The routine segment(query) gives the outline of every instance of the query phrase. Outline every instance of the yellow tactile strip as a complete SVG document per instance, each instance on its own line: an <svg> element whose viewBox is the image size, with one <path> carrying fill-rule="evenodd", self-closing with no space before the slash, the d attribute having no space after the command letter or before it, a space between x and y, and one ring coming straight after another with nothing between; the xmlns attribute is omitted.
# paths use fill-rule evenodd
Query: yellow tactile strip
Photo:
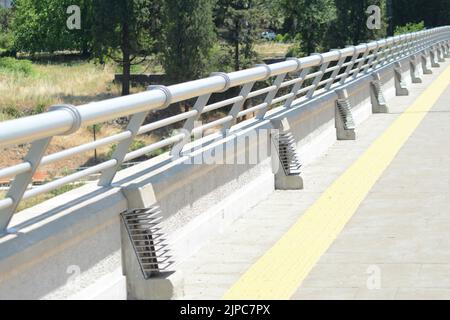
<svg viewBox="0 0 450 320"><path fill-rule="evenodd" d="M450 82L450 66L422 93L422 94L404 113L400 115L382 135L367 149L365 153L348 168L319 198L281 239L258 260L225 294L224 299L289 299L296 291L311 270L333 242L356 211L371 189L395 157L398 152L443 93Z"/></svg>

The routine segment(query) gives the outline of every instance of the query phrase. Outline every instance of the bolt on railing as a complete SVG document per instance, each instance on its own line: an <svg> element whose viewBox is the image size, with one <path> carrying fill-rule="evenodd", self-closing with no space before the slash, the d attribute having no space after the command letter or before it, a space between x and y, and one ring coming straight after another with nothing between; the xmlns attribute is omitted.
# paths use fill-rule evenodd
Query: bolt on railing
<svg viewBox="0 0 450 320"><path fill-rule="evenodd" d="M5 231L20 201L45 193L93 174L101 173L99 185L110 186L122 164L133 160L159 149L172 146L170 154L172 161L180 157L192 138L212 128L218 128L224 136L232 132L235 125L239 120L253 113L253 119L260 120L264 119L270 109L276 107L287 108L307 102L313 98L345 85L349 82L376 71L401 59L415 54L428 55L437 48L443 52L449 53L450 27L442 27L385 39L317 54L302 58L290 58L283 62L267 65L259 65L253 68L230 73L213 73L210 77L167 87L155 85L145 92L83 105L77 107L66 105L51 108L49 112L0 123L0 147L4 148L15 145L31 143L30 148L22 163L0 169L0 178L14 178L5 198L0 201L0 233ZM117 147L110 159L94 166L47 183L32 189L27 189L37 168L117 142ZM73 134L82 127L116 119L123 117L131 117L125 131L102 139L45 156L52 137ZM161 140L129 153L129 148L136 137L185 121L180 133ZM192 109L145 125L145 120L151 111L164 109L173 104L191 99L197 99ZM195 128L195 123L204 114L224 108L231 107L227 115ZM241 87L239 95L209 104L212 95L236 87ZM263 96L262 102L248 108L244 108L247 101ZM273 79L267 87L255 89L256 84L266 82Z"/></svg>

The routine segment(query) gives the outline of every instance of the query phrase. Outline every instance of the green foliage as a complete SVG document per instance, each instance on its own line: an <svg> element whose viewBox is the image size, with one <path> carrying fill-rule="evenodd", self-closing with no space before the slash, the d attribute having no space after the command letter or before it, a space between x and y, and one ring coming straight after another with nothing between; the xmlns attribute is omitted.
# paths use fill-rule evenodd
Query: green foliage
<svg viewBox="0 0 450 320"><path fill-rule="evenodd" d="M221 18L219 27L224 28L223 38L231 45L234 59L234 69L238 70L249 67L257 60L257 55L254 49L254 45L259 38L261 32L264 27L268 26L268 22L267 1L261 0L219 0L216 9Z"/></svg>
<svg viewBox="0 0 450 320"><path fill-rule="evenodd" d="M450 24L450 0L391 0L393 7L393 18L394 26L404 26L408 23L417 23L424 22L425 27L431 28Z"/></svg>
<svg viewBox="0 0 450 320"><path fill-rule="evenodd" d="M73 190L81 187L85 185L85 183L72 183L74 184L70 184L62 186L56 189L51 191L50 194L53 197L55 197Z"/></svg>
<svg viewBox="0 0 450 320"><path fill-rule="evenodd" d="M170 81L175 82L181 82L203 77L211 70L211 50L216 40L215 29L212 13L213 11L213 0L166 0L163 12L164 39L163 58L163 64Z"/></svg>
<svg viewBox="0 0 450 320"><path fill-rule="evenodd" d="M13 49L14 39L13 34L11 30L11 23L13 16L13 10L11 9L4 8L0 7L0 54L4 51L10 51Z"/></svg>
<svg viewBox="0 0 450 320"><path fill-rule="evenodd" d="M275 38L275 41L278 42L284 42L284 35L280 34L277 34Z"/></svg>
<svg viewBox="0 0 450 320"><path fill-rule="evenodd" d="M22 111L13 106L9 106L0 109L0 114L3 114L4 117L8 119L16 119L21 117L24 115Z"/></svg>
<svg viewBox="0 0 450 320"><path fill-rule="evenodd" d="M223 72L230 72L234 71L233 65L232 52L229 47L225 44L221 43L216 43L211 49L211 69L215 71L219 70Z"/></svg>
<svg viewBox="0 0 450 320"><path fill-rule="evenodd" d="M9 51L13 50L14 44L14 38L12 32L3 32L5 33L0 33L0 51Z"/></svg>
<svg viewBox="0 0 450 320"><path fill-rule="evenodd" d="M423 21L422 21L418 23L407 23L406 25L402 26L397 26L395 29L394 34L397 35L405 34L406 33L417 32L425 29L425 25Z"/></svg>
<svg viewBox="0 0 450 320"><path fill-rule="evenodd" d="M17 75L31 76L35 74L35 70L34 69L31 61L27 60L19 60L14 58L8 57L3 57L5 58L0 58L0 74L2 73L19 74Z"/></svg>
<svg viewBox="0 0 450 320"><path fill-rule="evenodd" d="M130 80L131 66L142 61L142 57L154 52L158 46L154 36L160 33L161 25L159 20L161 8L161 0L97 0L93 2L93 13L94 11L92 26L92 43L94 56L101 62L111 59L118 63L122 68L123 72L122 91L122 95L126 95L130 93Z"/></svg>
<svg viewBox="0 0 450 320"><path fill-rule="evenodd" d="M326 40L330 47L336 48L348 45L358 44L362 42L368 42L386 36L387 23L386 18L386 0L361 0L357 1L351 0L335 0L336 10L336 20L333 24L334 27L329 31L329 36ZM365 11L372 5L380 6L382 22L381 29L370 30L367 26L367 20L369 16Z"/></svg>
<svg viewBox="0 0 450 320"><path fill-rule="evenodd" d="M94 133L95 130L95 133L100 133L102 129L103 125L104 124L96 124L92 125L87 127L87 128L90 133Z"/></svg>
<svg viewBox="0 0 450 320"><path fill-rule="evenodd" d="M85 51L89 50L90 34L89 21L91 17L91 0L15 0L15 16L13 21L14 45L16 50L30 53L43 52L51 52L67 50ZM81 30L69 30L66 23L69 16L66 9L72 5L78 5L81 9L81 17L82 21Z"/></svg>
<svg viewBox="0 0 450 320"><path fill-rule="evenodd" d="M302 57L306 55L304 51L304 49L300 41L290 47L286 55L288 57L294 57L298 58Z"/></svg>
<svg viewBox="0 0 450 320"><path fill-rule="evenodd" d="M292 34L300 34L303 40L304 50L307 54L310 54L317 51L322 48L325 37L335 19L336 11L333 0L279 0L280 10L284 11L285 15L292 22L290 30Z"/></svg>
<svg viewBox="0 0 450 320"><path fill-rule="evenodd" d="M147 146L145 142L140 140L134 140L130 146L128 152L132 152L143 148ZM117 144L113 144L110 149L107 155L108 158L111 158L117 148Z"/></svg>

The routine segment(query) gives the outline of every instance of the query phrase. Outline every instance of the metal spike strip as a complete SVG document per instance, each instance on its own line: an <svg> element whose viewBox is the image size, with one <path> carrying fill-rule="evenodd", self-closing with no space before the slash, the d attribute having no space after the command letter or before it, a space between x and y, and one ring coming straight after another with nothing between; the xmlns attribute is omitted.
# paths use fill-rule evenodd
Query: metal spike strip
<svg viewBox="0 0 450 320"><path fill-rule="evenodd" d="M158 206L154 206L147 209L138 209L125 212L121 214L122 219L126 228L145 280L166 270L174 263L169 259L173 258L169 254L169 250L160 227L158 226L162 219L161 215L161 211Z"/></svg>
<svg viewBox="0 0 450 320"><path fill-rule="evenodd" d="M287 176L300 175L302 165L298 156L296 148L295 140L291 132L284 132L286 133L281 133L273 137L278 143L278 147L277 149L279 154L279 158L282 165L284 171Z"/></svg>
<svg viewBox="0 0 450 320"><path fill-rule="evenodd" d="M386 101L382 91L381 84L381 82L376 80L377 81L373 81L372 84L374 88L376 97L379 105L386 105Z"/></svg>
<svg viewBox="0 0 450 320"><path fill-rule="evenodd" d="M407 88L407 85L400 69L395 69L396 76L398 77L400 84L400 88L404 89Z"/></svg>
<svg viewBox="0 0 450 320"><path fill-rule="evenodd" d="M355 123L352 115L350 103L348 99L339 99L337 102L338 110L342 120L343 120L345 130L352 130L356 128Z"/></svg>

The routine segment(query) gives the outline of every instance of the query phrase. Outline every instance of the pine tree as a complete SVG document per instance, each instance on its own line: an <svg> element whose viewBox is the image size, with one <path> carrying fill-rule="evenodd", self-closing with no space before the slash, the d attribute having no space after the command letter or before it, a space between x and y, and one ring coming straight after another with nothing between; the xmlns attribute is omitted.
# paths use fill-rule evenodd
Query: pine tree
<svg viewBox="0 0 450 320"><path fill-rule="evenodd" d="M213 20L213 12L214 0L166 0L164 5L163 14L163 31L164 39L162 48L163 56L163 64L169 81L174 82L182 82L202 77L206 75L209 70L212 49L216 41L216 37L215 28Z"/></svg>
<svg viewBox="0 0 450 320"><path fill-rule="evenodd" d="M93 46L95 55L102 61L106 56L119 63L123 70L122 89L122 95L128 95L130 92L130 81L131 65L141 63L147 54L154 52L156 45L156 36L160 27L159 25L151 22L150 18L157 15L160 8L160 0L94 0L93 9L95 13L92 26Z"/></svg>
<svg viewBox="0 0 450 320"><path fill-rule="evenodd" d="M394 26L402 26L408 23L416 23L424 21L426 27L431 28L450 24L450 0L391 0L393 3L393 22Z"/></svg>
<svg viewBox="0 0 450 320"><path fill-rule="evenodd" d="M386 0L362 0L358 1L348 0L335 0L336 10L336 20L330 33L329 42L331 47L343 47L346 45L352 45L370 41L378 38L382 38L386 36L387 21L386 8ZM372 5L379 6L381 11L381 29L374 29L372 30L367 27L367 22L369 15L366 11Z"/></svg>
<svg viewBox="0 0 450 320"><path fill-rule="evenodd" d="M256 58L256 54L254 50L254 44L260 37L261 28L264 26L266 19L267 7L264 0L219 0L218 5L218 9L216 9L216 15L220 25L225 31L223 34L224 39L231 45L234 59L234 68L236 71L251 65Z"/></svg>
<svg viewBox="0 0 450 320"><path fill-rule="evenodd" d="M300 34L305 53L310 54L320 49L324 42L327 33L332 23L335 19L335 6L333 0L280 0L280 8L285 11L286 16L292 20L291 27L291 34Z"/></svg>

